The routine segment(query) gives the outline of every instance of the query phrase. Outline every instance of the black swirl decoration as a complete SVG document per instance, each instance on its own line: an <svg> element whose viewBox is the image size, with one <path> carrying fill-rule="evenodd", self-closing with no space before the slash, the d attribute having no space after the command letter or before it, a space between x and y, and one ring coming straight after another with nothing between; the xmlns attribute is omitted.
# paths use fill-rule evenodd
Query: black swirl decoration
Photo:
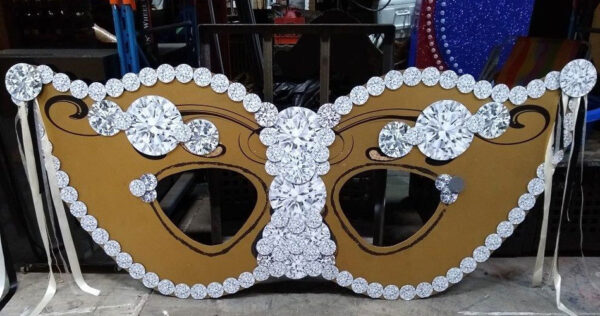
<svg viewBox="0 0 600 316"><path fill-rule="evenodd" d="M60 103L66 103L70 104L74 106L76 111L68 117L75 120L85 119L89 111L87 104L83 101L72 96L66 95L58 95L48 99L44 106L44 111L46 116L53 125L59 129L69 134L87 137L92 137L99 136L96 134L85 134L69 130L64 127L59 125L50 114L50 108L54 105Z"/></svg>

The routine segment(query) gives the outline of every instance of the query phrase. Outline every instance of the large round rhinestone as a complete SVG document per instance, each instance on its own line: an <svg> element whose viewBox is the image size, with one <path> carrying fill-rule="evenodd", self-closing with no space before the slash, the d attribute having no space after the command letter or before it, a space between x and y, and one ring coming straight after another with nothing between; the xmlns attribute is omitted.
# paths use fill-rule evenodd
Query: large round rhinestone
<svg viewBox="0 0 600 316"><path fill-rule="evenodd" d="M20 63L11 67L6 73L5 82L6 89L13 98L20 101L30 101L37 97L41 90L42 84L41 75L34 66L24 63Z"/></svg>
<svg viewBox="0 0 600 316"><path fill-rule="evenodd" d="M480 107L481 108L477 111L477 115L483 118L483 125L482 129L478 131L478 134L487 139L491 139L496 138L502 135L507 129L509 125L510 119L510 115L508 110L503 104L494 102L489 102Z"/></svg>
<svg viewBox="0 0 600 316"><path fill-rule="evenodd" d="M412 149L412 145L406 141L404 136L407 132L409 128L407 124L398 121L394 121L387 124L383 127L379 134L379 146L382 152L389 157L398 158L405 156Z"/></svg>
<svg viewBox="0 0 600 316"><path fill-rule="evenodd" d="M293 184L285 180L281 177L276 177L271 184L269 191L269 198L271 206L275 209L283 209L287 210L298 209L303 212L307 212L311 210L320 212L324 206L326 197L326 192L324 183L319 177L315 177L308 182L301 184Z"/></svg>
<svg viewBox="0 0 600 316"><path fill-rule="evenodd" d="M118 105L114 102L106 100L102 100L102 101L94 103L89 111L88 116L89 123L92 129L99 134L105 136L112 136L118 133L119 131L118 127L115 125L116 121L122 113L122 111Z"/></svg>
<svg viewBox="0 0 600 316"><path fill-rule="evenodd" d="M566 94L572 97L580 97L586 95L595 85L597 77L597 73L596 69L592 63L584 59L578 59L570 62L560 71L560 87Z"/></svg>
<svg viewBox="0 0 600 316"><path fill-rule="evenodd" d="M199 119L195 119L186 124L191 128L191 136L190 140L185 143L185 146L188 150L197 155L205 155L210 153L215 150L219 143L219 133L215 125L211 122L207 120Z"/></svg>
<svg viewBox="0 0 600 316"><path fill-rule="evenodd" d="M315 142L315 136L320 128L319 120L319 116L309 109L298 107L290 107L280 112L276 123L274 127L278 132L278 136L279 144L287 154L296 157L300 156L300 152L307 152L309 146Z"/></svg>
<svg viewBox="0 0 600 316"><path fill-rule="evenodd" d="M178 142L176 135L178 129L183 122L181 115L174 104L165 98L158 96L144 96L135 100L131 105L127 111L132 117L133 121L129 129L126 130L127 137L131 144L140 152L152 156L158 156L166 154L173 150L177 146Z"/></svg>
<svg viewBox="0 0 600 316"><path fill-rule="evenodd" d="M447 160L455 158L464 152L469 146L473 138L473 134L467 128L465 122L471 115L466 107L458 102L450 100L442 100L433 103L424 110L417 119L416 126L420 128L425 137L425 141L418 145L421 152L428 157L437 160Z"/></svg>

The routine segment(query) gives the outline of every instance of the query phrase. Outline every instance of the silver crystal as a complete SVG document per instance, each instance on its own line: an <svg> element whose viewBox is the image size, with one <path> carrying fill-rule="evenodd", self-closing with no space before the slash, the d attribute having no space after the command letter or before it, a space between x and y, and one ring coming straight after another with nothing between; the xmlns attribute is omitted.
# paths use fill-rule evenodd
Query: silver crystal
<svg viewBox="0 0 600 316"><path fill-rule="evenodd" d="M269 191L269 199L271 206L275 209L284 209L288 210L297 209L301 210L305 212L311 210L319 212L325 206L326 192L324 182L318 177L314 177L308 182L301 184L293 184L285 180L281 177L276 177L271 184Z"/></svg>
<svg viewBox="0 0 600 316"><path fill-rule="evenodd" d="M470 257L466 257L461 261L460 266L461 271L466 274L469 273L473 272L476 269L477 263L474 259Z"/></svg>
<svg viewBox="0 0 600 316"><path fill-rule="evenodd" d="M384 79L386 87L391 90L395 90L399 88L403 83L403 77L401 72L396 70L391 70L386 74Z"/></svg>
<svg viewBox="0 0 600 316"><path fill-rule="evenodd" d="M485 240L485 245L488 249L493 251L494 250L498 249L501 245L502 243L502 239L498 234L494 233L489 235L488 235Z"/></svg>
<svg viewBox="0 0 600 316"><path fill-rule="evenodd" d="M156 83L158 79L156 71L152 68L148 67L144 67L146 68L141 69L139 73L139 79L141 83L145 86L150 87L156 84Z"/></svg>
<svg viewBox="0 0 600 316"><path fill-rule="evenodd" d="M437 160L447 160L455 158L464 152L470 145L474 135L465 127L465 121L471 115L465 106L455 101L449 100L442 100L433 103L429 106L419 115L415 126L422 129L425 136L425 141L418 145L421 152L428 157Z"/></svg>
<svg viewBox="0 0 600 316"><path fill-rule="evenodd" d="M138 179L134 179L136 180L131 181L129 185L129 189L132 195L136 196L134 197L139 197L143 196L146 192L147 191L144 182Z"/></svg>
<svg viewBox="0 0 600 316"><path fill-rule="evenodd" d="M207 290L205 286L201 284L196 284L191 287L190 292L191 297L195 299L203 299L205 298L207 294Z"/></svg>
<svg viewBox="0 0 600 316"><path fill-rule="evenodd" d="M157 192L154 190L150 191L148 191L142 195L141 200L145 202L146 203L151 203L156 200L157 196Z"/></svg>
<svg viewBox="0 0 600 316"><path fill-rule="evenodd" d="M399 288L395 285L389 285L385 287L383 291L383 297L387 300L397 300L400 294Z"/></svg>
<svg viewBox="0 0 600 316"><path fill-rule="evenodd" d="M437 84L440 79L440 73L438 69L434 67L428 67L422 71L422 82L427 86L433 86Z"/></svg>
<svg viewBox="0 0 600 316"><path fill-rule="evenodd" d="M128 253L122 252L118 254L117 255L115 259L115 260L117 264L120 268L126 269L130 267L132 265L133 261L132 257Z"/></svg>
<svg viewBox="0 0 600 316"><path fill-rule="evenodd" d="M369 94L367 90L364 86L356 86L351 90L350 94L350 98L353 104L358 105L362 105L366 103L369 97Z"/></svg>
<svg viewBox="0 0 600 316"><path fill-rule="evenodd" d="M240 83L236 82L229 85L227 92L228 95L230 99L236 102L239 102L243 100L246 95L246 88Z"/></svg>
<svg viewBox="0 0 600 316"><path fill-rule="evenodd" d="M404 300L411 300L415 297L416 293L416 292L415 288L411 285L404 285L399 289L400 298Z"/></svg>
<svg viewBox="0 0 600 316"><path fill-rule="evenodd" d="M389 157L398 158L402 157L409 153L413 145L406 141L405 135L410 127L405 123L400 121L392 121L394 122L387 123L381 130L379 134L378 141L379 146L382 152Z"/></svg>
<svg viewBox="0 0 600 316"><path fill-rule="evenodd" d="M420 298L424 298L428 297L432 294L433 290L433 288L431 284L427 282L421 282L423 283L419 283L416 288L416 293Z"/></svg>
<svg viewBox="0 0 600 316"><path fill-rule="evenodd" d="M255 118L258 124L264 127L269 127L275 124L277 120L278 116L278 111L276 107L271 103L267 102L263 102L260 109L255 113Z"/></svg>
<svg viewBox="0 0 600 316"><path fill-rule="evenodd" d="M366 85L367 90L370 95L374 96L378 96L382 94L385 89L385 84L384 80L380 77L373 77L368 80L368 81Z"/></svg>
<svg viewBox="0 0 600 316"><path fill-rule="evenodd" d="M194 70L193 69L190 65L184 64L179 64L175 69L175 75L177 80L182 83L186 83L190 82L193 78L193 74Z"/></svg>
<svg viewBox="0 0 600 316"><path fill-rule="evenodd" d="M189 141L185 142L185 146L188 150L197 155L205 155L210 153L216 149L219 143L219 131L213 123L207 120L201 119L195 119L187 123L191 131L191 137Z"/></svg>
<svg viewBox="0 0 600 316"><path fill-rule="evenodd" d="M445 291L448 287L449 283L447 278L444 276L438 276L434 278L431 284L432 284L433 289L437 292L441 292Z"/></svg>
<svg viewBox="0 0 600 316"><path fill-rule="evenodd" d="M517 225L523 222L524 219L526 214L524 210L518 207L517 208L513 208L509 213L508 218L510 222L514 225Z"/></svg>
<svg viewBox="0 0 600 316"><path fill-rule="evenodd" d="M80 99L84 99L88 94L88 87L86 83L81 80L76 80L71 82L70 87L70 93L76 98Z"/></svg>
<svg viewBox="0 0 600 316"><path fill-rule="evenodd" d="M374 282L372 283L370 283L367 290L367 295L372 298L378 298L382 296L383 292L383 287L380 283Z"/></svg>
<svg viewBox="0 0 600 316"><path fill-rule="evenodd" d="M184 299L189 297L191 292L190 287L186 284L182 283L175 285L174 295L179 298Z"/></svg>
<svg viewBox="0 0 600 316"><path fill-rule="evenodd" d="M171 65L167 64L162 64L156 69L158 80L159 80L164 83L168 83L174 80L175 76L175 70Z"/></svg>
<svg viewBox="0 0 600 316"><path fill-rule="evenodd" d="M78 218L82 217L87 214L87 207L84 202L79 201L76 201L72 202L70 206L69 205L70 212L74 217Z"/></svg>
<svg viewBox="0 0 600 316"><path fill-rule="evenodd" d="M71 82L69 78L66 74L62 73L58 73L54 75L52 83L54 88L58 91L61 92L67 92L70 88L70 84Z"/></svg>
<svg viewBox="0 0 600 316"><path fill-rule="evenodd" d="M222 93L226 92L229 86L229 81L227 77L225 75L221 74L215 74L211 79L211 86L212 90L218 93Z"/></svg>
<svg viewBox="0 0 600 316"><path fill-rule="evenodd" d="M158 284L158 287L157 287L160 293L164 295L171 295L174 291L175 287L172 281L166 279L162 279Z"/></svg>
<svg viewBox="0 0 600 316"><path fill-rule="evenodd" d="M350 286L353 280L353 277L351 273L347 271L342 271L337 274L336 281L340 286L345 287Z"/></svg>
<svg viewBox="0 0 600 316"><path fill-rule="evenodd" d="M88 115L88 120L91 128L97 133L104 136L113 136L119 132L119 128L115 124L118 118L122 113L121 108L115 103L111 101L107 100L102 100L93 104L90 109Z"/></svg>
<svg viewBox="0 0 600 316"><path fill-rule="evenodd" d="M336 99L334 103L333 108L337 113L341 115L345 115L349 113L352 109L352 102L349 97L345 96L341 96Z"/></svg>
<svg viewBox="0 0 600 316"><path fill-rule="evenodd" d="M206 68L201 67L195 70L193 75L193 79L196 84L201 87L205 87L209 85L211 83L212 73Z"/></svg>
<svg viewBox="0 0 600 316"><path fill-rule="evenodd" d="M503 104L494 102L490 102L485 104L478 110L476 115L482 117L484 120L482 129L477 133L481 136L487 139L491 139L496 138L500 136L506 131L509 126L510 120L510 114L507 108Z"/></svg>
<svg viewBox="0 0 600 316"><path fill-rule="evenodd" d="M88 93L91 99L95 101L99 101L103 100L106 96L106 90L103 84L102 84L98 82L94 82L88 86Z"/></svg>
<svg viewBox="0 0 600 316"><path fill-rule="evenodd" d="M128 73L123 76L122 80L123 86L125 90L131 92L136 91L139 89L140 85L140 81L137 75L133 73Z"/></svg>
<svg viewBox="0 0 600 316"><path fill-rule="evenodd" d="M487 98L491 95L492 91L492 85L488 81L482 80L476 83L474 87L474 95L479 99L485 99Z"/></svg>
<svg viewBox="0 0 600 316"><path fill-rule="evenodd" d="M521 195L518 201L518 206L524 210L528 210L532 209L535 204L535 196L529 193L524 193L526 194Z"/></svg>
<svg viewBox="0 0 600 316"><path fill-rule="evenodd" d="M560 88L560 72L556 71L551 71L545 76L544 81L546 89L551 90L556 90Z"/></svg>
<svg viewBox="0 0 600 316"><path fill-rule="evenodd" d="M159 278L157 274L153 272L147 272L142 279L142 284L148 288L153 288L157 286L159 282Z"/></svg>
<svg viewBox="0 0 600 316"><path fill-rule="evenodd" d="M121 250L121 246L120 245L117 241L113 240L110 240L104 244L103 248L107 255L111 256L115 256L119 254Z"/></svg>
<svg viewBox="0 0 600 316"><path fill-rule="evenodd" d="M499 85L494 86L492 90L492 95L491 93L492 98L495 102L502 103L508 100L510 94L510 90L507 85L503 84L497 84Z"/></svg>
<svg viewBox="0 0 600 316"><path fill-rule="evenodd" d="M46 65L40 65L36 68L40 76L42 84L47 84L51 82L52 82L54 74L53 70L48 66Z"/></svg>
<svg viewBox="0 0 600 316"><path fill-rule="evenodd" d="M123 94L124 89L123 84L121 80L112 78L107 81L105 85L106 91L108 95L114 98L116 98Z"/></svg>
<svg viewBox="0 0 600 316"><path fill-rule="evenodd" d="M509 94L509 98L511 102L515 105L521 105L527 100L528 96L527 90L525 87L521 86L516 86L511 89L511 90Z"/></svg>
<svg viewBox="0 0 600 316"><path fill-rule="evenodd" d="M403 76L404 83L408 86L416 86L421 80L421 76L422 76L421 72L418 68L414 67L409 67L404 71Z"/></svg>
<svg viewBox="0 0 600 316"><path fill-rule="evenodd" d="M499 236L503 238L506 238L512 235L514 228L513 224L508 221L504 221L500 223L499 223L497 227L497 231L496 231Z"/></svg>
<svg viewBox="0 0 600 316"><path fill-rule="evenodd" d="M90 215L86 215L81 218L80 223L81 226L85 231L90 232L96 229L97 227L97 222L96 218Z"/></svg>
<svg viewBox="0 0 600 316"><path fill-rule="evenodd" d="M453 267L454 268L450 268L447 272L446 277L450 283L455 284L461 281L463 277L463 273L459 268Z"/></svg>
<svg viewBox="0 0 600 316"><path fill-rule="evenodd" d="M341 117L340 114L335 111L332 104L328 103L323 105L319 108L319 109L317 113L319 116L319 122L322 127L331 128L335 127L339 122Z"/></svg>
<svg viewBox="0 0 600 316"><path fill-rule="evenodd" d="M91 235L93 240L98 244L101 245L105 244L108 240L109 239L109 235L107 231L105 229L101 228L96 228L92 233Z"/></svg>
<svg viewBox="0 0 600 316"><path fill-rule="evenodd" d="M67 186L69 183L69 177L67 173L61 170L60 170L56 172L55 176L57 185L59 188L63 188Z"/></svg>
<svg viewBox="0 0 600 316"><path fill-rule="evenodd" d="M526 88L527 90L528 96L535 99L539 98L544 94L546 89L544 81L543 81L539 79L535 79L528 83L528 84Z"/></svg>
<svg viewBox="0 0 600 316"><path fill-rule="evenodd" d="M243 107L249 112L254 113L260 110L262 106L262 102L259 96L255 94L251 93L252 94L247 94L243 99Z"/></svg>
<svg viewBox="0 0 600 316"><path fill-rule="evenodd" d="M163 97L150 95L141 97L135 100L126 112L132 116L133 121L129 129L126 130L126 134L129 141L138 151L151 156L160 156L168 153L174 149L178 143L175 133L176 129L182 124L182 119L181 115L174 104Z"/></svg>
<svg viewBox="0 0 600 316"><path fill-rule="evenodd" d="M562 91L570 97L581 97L590 92L595 85L597 77L597 72L595 66L587 60L583 59L578 59L570 62L560 71L560 86Z"/></svg>
<svg viewBox="0 0 600 316"><path fill-rule="evenodd" d="M465 75L460 76L457 82L457 86L458 90L462 93L467 93L471 92L474 88L475 84L475 80L473 76L469 74L465 74Z"/></svg>
<svg viewBox="0 0 600 316"><path fill-rule="evenodd" d="M475 261L480 262L484 262L489 258L490 254L490 253L489 249L483 246L478 246L473 252L473 257Z"/></svg>
<svg viewBox="0 0 600 316"><path fill-rule="evenodd" d="M61 189L60 194L62 200L67 203L71 203L75 202L78 198L78 194L77 190L70 186L64 187L66 188Z"/></svg>
<svg viewBox="0 0 600 316"><path fill-rule="evenodd" d="M528 184L528 192L534 195L538 195L544 192L545 186L545 181L539 178L533 178Z"/></svg>
<svg viewBox="0 0 600 316"><path fill-rule="evenodd" d="M439 81L441 87L445 89L450 89L455 87L457 83L458 77L458 75L453 71L451 70L447 70L441 73Z"/></svg>
<svg viewBox="0 0 600 316"><path fill-rule="evenodd" d="M145 269L143 265L139 263L133 263L129 268L129 273L132 278L137 279L141 279L145 274Z"/></svg>

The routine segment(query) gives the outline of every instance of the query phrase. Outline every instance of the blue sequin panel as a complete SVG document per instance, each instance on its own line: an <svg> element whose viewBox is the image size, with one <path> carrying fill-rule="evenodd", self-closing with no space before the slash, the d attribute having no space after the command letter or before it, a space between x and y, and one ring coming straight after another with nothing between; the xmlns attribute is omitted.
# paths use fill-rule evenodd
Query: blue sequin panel
<svg viewBox="0 0 600 316"><path fill-rule="evenodd" d="M493 48L498 45L502 45L503 49L500 58L500 66L505 62L518 36L527 36L533 7L534 0L437 0L435 14L436 39L444 60L451 69L460 73L468 73L478 78Z"/></svg>

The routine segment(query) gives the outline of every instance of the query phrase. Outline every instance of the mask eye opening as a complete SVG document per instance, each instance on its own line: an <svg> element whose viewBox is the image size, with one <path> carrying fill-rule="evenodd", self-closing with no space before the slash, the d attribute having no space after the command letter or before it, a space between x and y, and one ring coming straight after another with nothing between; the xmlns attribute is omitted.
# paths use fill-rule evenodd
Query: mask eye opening
<svg viewBox="0 0 600 316"><path fill-rule="evenodd" d="M369 244L382 247L391 246L398 244L414 235L434 214L440 202L440 192L435 186L435 180L417 174L395 169L378 169L360 172L344 183L340 191L339 197L340 205L344 214L357 233Z"/></svg>
<svg viewBox="0 0 600 316"><path fill-rule="evenodd" d="M257 201L257 190L251 182L243 175L234 171L223 169L210 168L206 169L198 169L177 173L160 180L157 187L157 199L166 217L186 235L193 240L205 245L218 245L232 238L248 220L254 209Z"/></svg>

